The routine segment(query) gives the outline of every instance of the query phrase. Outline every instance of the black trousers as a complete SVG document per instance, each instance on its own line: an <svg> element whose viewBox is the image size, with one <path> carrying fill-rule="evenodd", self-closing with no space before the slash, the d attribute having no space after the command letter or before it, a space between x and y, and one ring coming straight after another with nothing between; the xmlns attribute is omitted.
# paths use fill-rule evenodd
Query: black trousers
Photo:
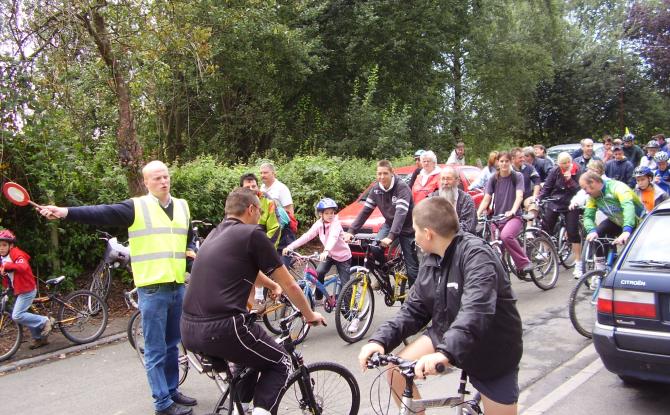
<svg viewBox="0 0 670 415"><path fill-rule="evenodd" d="M188 350L209 356L224 359L237 365L257 369L261 376L254 375L248 376L239 383L238 396L242 402L250 402L253 397L254 406L271 411L277 403L278 396L292 371L291 359L282 346L277 344L260 326L255 323L255 315L249 314L239 314L231 317L208 321L183 315L180 326L183 343Z"/></svg>
<svg viewBox="0 0 670 415"><path fill-rule="evenodd" d="M556 223L560 214L565 214L566 228L569 242L573 243L577 243L581 242L579 231L579 222L580 210L576 209L572 210L567 209L563 210L545 209L542 220L542 226L544 231L551 235L553 234Z"/></svg>
<svg viewBox="0 0 670 415"><path fill-rule="evenodd" d="M623 231L622 227L613 222L608 219L606 219L597 226L596 231L599 237L617 238ZM606 257L610 247L603 247L598 245L596 252L596 256L601 257Z"/></svg>

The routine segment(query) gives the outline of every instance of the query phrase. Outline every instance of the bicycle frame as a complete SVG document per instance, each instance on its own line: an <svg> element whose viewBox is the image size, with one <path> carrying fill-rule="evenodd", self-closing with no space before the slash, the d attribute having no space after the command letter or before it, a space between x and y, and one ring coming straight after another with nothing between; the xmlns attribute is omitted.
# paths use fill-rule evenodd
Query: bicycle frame
<svg viewBox="0 0 670 415"><path fill-rule="evenodd" d="M356 273L363 273L366 275L373 275L384 295L387 306L391 306L396 302L406 298L406 291L401 288L403 282L407 282L407 276L397 272L395 272L395 268L404 260L401 254L386 260L390 254L390 248L384 252L384 263L377 263L371 250L375 246L378 241L366 238L358 238L359 245L364 246L365 252L363 262L363 266L356 266L351 269L352 275ZM363 286L364 293L361 297L361 305L365 298L365 293L371 281L366 276ZM386 276L392 269L394 275L392 283ZM353 307L353 303L350 303L350 307ZM400 250L399 246L394 249ZM357 292L353 290L353 295ZM352 295L352 300L356 296ZM364 243L360 242L367 241Z"/></svg>

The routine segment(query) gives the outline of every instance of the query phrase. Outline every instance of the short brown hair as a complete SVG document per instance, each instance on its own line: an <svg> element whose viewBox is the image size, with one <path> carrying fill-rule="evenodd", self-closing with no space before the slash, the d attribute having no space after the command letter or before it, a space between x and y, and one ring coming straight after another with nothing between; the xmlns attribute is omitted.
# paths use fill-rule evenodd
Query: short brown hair
<svg viewBox="0 0 670 415"><path fill-rule="evenodd" d="M423 200L417 204L412 213L414 224L419 228L427 228L432 230L442 237L449 237L457 233L459 229L458 217L455 208L449 201L442 197L431 197Z"/></svg>
<svg viewBox="0 0 670 415"><path fill-rule="evenodd" d="M511 157L515 157L519 154L523 154L523 149L519 147L515 147L510 150L510 155Z"/></svg>
<svg viewBox="0 0 670 415"><path fill-rule="evenodd" d="M383 159L384 160L379 160L377 163L377 167L382 167L387 168L392 172L393 172L393 168L391 162L387 160Z"/></svg>
<svg viewBox="0 0 670 415"><path fill-rule="evenodd" d="M598 174L592 171L587 171L582 174L580 178L580 181L584 181L586 183L591 183L596 182L603 183L603 179L602 179L601 175Z"/></svg>
<svg viewBox="0 0 670 415"><path fill-rule="evenodd" d="M233 216L241 216L250 205L260 206L260 202L256 193L256 192L250 189L240 187L233 190L226 199L225 206L225 212L226 216L232 215Z"/></svg>

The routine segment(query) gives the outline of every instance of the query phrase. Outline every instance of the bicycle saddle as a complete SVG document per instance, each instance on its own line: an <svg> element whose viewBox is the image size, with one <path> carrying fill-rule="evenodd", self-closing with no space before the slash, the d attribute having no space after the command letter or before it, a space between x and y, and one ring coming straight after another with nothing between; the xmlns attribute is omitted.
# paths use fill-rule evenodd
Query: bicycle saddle
<svg viewBox="0 0 670 415"><path fill-rule="evenodd" d="M49 286L54 286L60 284L65 278L65 276L61 276L59 277L50 279L45 282L46 285Z"/></svg>
<svg viewBox="0 0 670 415"><path fill-rule="evenodd" d="M229 367L229 363L224 359L216 357L206 355L199 353L194 353L199 359L201 363L202 367L204 371L225 372Z"/></svg>

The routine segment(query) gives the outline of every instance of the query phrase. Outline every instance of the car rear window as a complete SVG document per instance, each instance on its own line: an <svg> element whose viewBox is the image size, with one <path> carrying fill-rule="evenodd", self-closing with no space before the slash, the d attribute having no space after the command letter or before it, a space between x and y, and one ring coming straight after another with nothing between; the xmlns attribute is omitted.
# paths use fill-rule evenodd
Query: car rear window
<svg viewBox="0 0 670 415"><path fill-rule="evenodd" d="M635 261L666 261L670 260L669 250L670 242L670 233L666 232L670 224L670 214L655 214L645 220L627 254L622 266L629 268L635 267Z"/></svg>

